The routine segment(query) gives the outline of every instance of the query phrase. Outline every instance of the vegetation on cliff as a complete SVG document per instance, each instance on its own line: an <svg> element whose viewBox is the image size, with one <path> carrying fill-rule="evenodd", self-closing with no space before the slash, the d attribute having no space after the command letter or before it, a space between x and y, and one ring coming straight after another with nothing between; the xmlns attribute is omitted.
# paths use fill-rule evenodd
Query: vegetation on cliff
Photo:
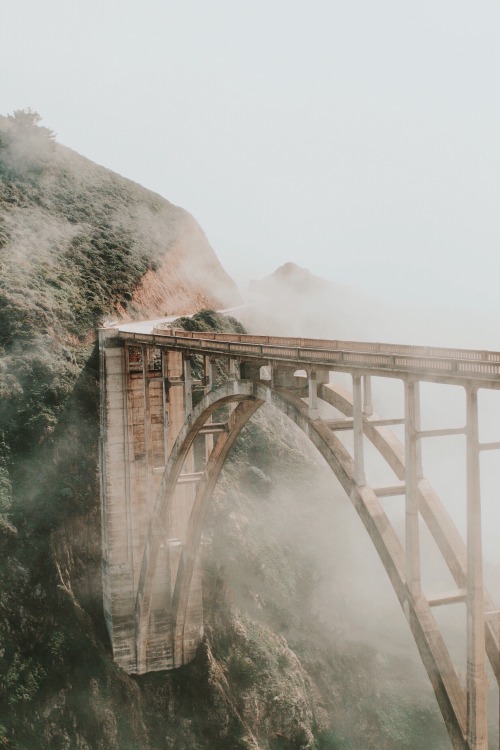
<svg viewBox="0 0 500 750"><path fill-rule="evenodd" d="M193 299L226 305L232 288L206 240L204 244L189 214L139 186L92 163L54 142L53 133L39 126L36 113L22 112L0 120L0 461L0 745L21 748L66 747L151 747L141 717L140 690L113 665L101 613L100 570L100 518L97 467L98 416L95 329L105 316L148 312L140 296L145 276L170 268L173 296L163 303L190 310ZM190 284L183 267L191 252L194 263L210 269L202 285L197 277Z"/></svg>

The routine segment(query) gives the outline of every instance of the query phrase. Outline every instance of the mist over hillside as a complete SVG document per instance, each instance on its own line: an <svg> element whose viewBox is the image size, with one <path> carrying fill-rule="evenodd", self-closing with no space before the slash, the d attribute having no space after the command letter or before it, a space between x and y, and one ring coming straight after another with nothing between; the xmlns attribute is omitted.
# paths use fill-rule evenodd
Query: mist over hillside
<svg viewBox="0 0 500 750"><path fill-rule="evenodd" d="M417 657L389 583L384 579L380 611L367 618L366 565L372 582L381 583L379 561L365 556L367 540L352 507L323 465L284 419L265 410L241 433L213 500L203 540L205 639L193 663L175 672L129 677L114 664L102 611L100 513L97 458L99 437L98 386L95 328L106 316L136 318L195 312L199 307L227 307L239 297L193 217L158 196L60 146L31 112L0 119L0 385L2 400L0 414L0 745L11 750L355 750L363 747L447 750L449 743L432 691ZM314 308L308 319L305 300L325 305L332 287L307 275L276 301L282 318L263 308L253 309L265 331L296 333L309 327L323 336ZM195 330L241 330L235 321L206 312L178 322ZM385 616L395 620L384 630Z"/></svg>
<svg viewBox="0 0 500 750"><path fill-rule="evenodd" d="M124 316L146 317L152 312L168 315L189 312L195 308L233 305L239 298L235 285L223 270L201 229L191 215L152 192L86 159L75 152L56 143L49 130L38 125L35 114L18 113L13 118L0 117L1 180L0 187L0 248L2 252L2 284L7 304L18 305L29 319L38 318L37 327L49 329L62 316L73 334L78 335L80 326L96 326L104 313L111 310ZM81 315L84 306L93 314L83 321Z"/></svg>

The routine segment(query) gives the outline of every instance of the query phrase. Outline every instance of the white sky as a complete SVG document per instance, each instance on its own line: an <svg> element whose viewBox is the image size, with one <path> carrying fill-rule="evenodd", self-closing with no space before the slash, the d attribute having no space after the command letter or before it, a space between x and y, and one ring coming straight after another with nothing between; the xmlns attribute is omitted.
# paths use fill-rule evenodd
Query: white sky
<svg viewBox="0 0 500 750"><path fill-rule="evenodd" d="M159 193L195 214L228 272L240 282L268 274L285 261L292 261L328 278L364 289L387 300L498 310L500 215L500 5L497 0L328 0L294 1L162 0L3 0L0 9L0 113L30 106L39 112L64 144Z"/></svg>

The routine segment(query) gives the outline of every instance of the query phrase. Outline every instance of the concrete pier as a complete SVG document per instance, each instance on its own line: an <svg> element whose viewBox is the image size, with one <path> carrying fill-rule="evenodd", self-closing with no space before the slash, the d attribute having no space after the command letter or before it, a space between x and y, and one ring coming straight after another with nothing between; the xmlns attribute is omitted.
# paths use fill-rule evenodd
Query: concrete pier
<svg viewBox="0 0 500 750"><path fill-rule="evenodd" d="M169 454L186 417L186 412L191 412L191 387L186 388L183 353L143 345L125 346L112 328L100 331L101 383L101 467L104 609L115 661L128 672L156 671L173 668L172 622L169 604L171 600L185 532L194 497L194 485L189 483L180 483L175 492L175 501L162 542L153 595L145 665L137 665L135 615L137 594L142 561L150 524L154 522L155 502ZM187 661L192 659L204 633L201 597L201 573L198 564L191 592L189 607L189 625L186 631L184 651ZM186 461L185 472L192 468L192 455Z"/></svg>

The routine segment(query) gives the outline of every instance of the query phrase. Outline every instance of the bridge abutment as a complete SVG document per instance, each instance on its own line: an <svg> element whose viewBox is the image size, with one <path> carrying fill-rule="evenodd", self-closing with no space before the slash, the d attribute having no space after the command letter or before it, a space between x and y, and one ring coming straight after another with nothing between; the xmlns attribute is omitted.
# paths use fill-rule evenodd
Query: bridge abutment
<svg viewBox="0 0 500 750"><path fill-rule="evenodd" d="M158 570L151 602L151 611L145 656L138 662L135 616L141 566L150 525L154 520L155 502L170 451L192 405L192 393L189 362L181 353L140 345L125 346L112 329L100 331L101 385L101 451L102 563L105 618L116 662L130 674L174 668L173 629L171 603L184 537L194 498L195 487L192 483L181 484L175 491L174 501L159 554ZM192 659L201 640L203 632L201 593L201 573L197 564L189 601L182 653L186 663ZM184 471L193 471L193 457L189 454L184 465Z"/></svg>

